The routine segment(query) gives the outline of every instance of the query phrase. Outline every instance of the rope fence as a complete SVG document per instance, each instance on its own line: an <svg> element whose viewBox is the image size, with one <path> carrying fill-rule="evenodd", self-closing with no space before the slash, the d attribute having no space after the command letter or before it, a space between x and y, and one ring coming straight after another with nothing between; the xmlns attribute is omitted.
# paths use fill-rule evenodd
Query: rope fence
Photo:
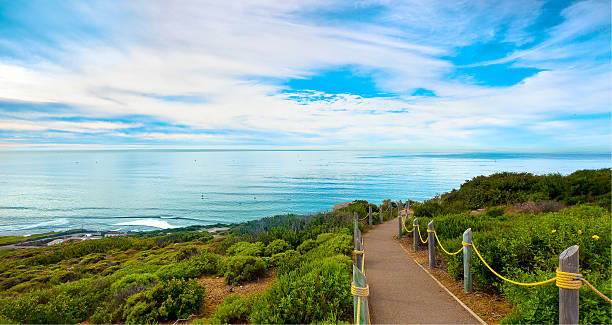
<svg viewBox="0 0 612 325"><path fill-rule="evenodd" d="M433 220L429 223L427 231L428 235L426 240L423 240L418 222L418 218L414 218L412 230L407 229L406 225L407 213L399 218L402 225L401 229L408 233L412 233L414 245L414 250L418 251L418 246L417 237L423 245L428 242L432 236L432 234L441 250L448 255L456 255L462 252L464 253L464 286L466 292L471 292L472 284L470 269L471 249L473 249L480 261L496 276L504 281L521 286L538 286L553 283L560 288L559 311L560 319L560 323L578 323L578 295L570 293L582 288L583 283L596 294L607 302L612 304L612 300L604 295L583 277L578 271L578 246L573 246L565 250L559 257L559 266L554 277L548 279L543 281L528 283L515 281L507 278L495 271L486 261L471 239L471 228L466 230L463 235L462 246L457 252L449 252L442 244L433 226ZM429 263L431 269L435 264L435 244L429 246ZM414 234L416 228L417 236Z"/></svg>
<svg viewBox="0 0 612 325"><path fill-rule="evenodd" d="M354 309L354 323L358 325L361 324L370 324L370 318L368 302L369 292L369 286L368 286L365 274L365 254L361 232L358 226L359 219L356 213L353 217L354 227L354 248L353 252L355 257L355 263L353 266L353 280L351 284L351 294L353 295Z"/></svg>

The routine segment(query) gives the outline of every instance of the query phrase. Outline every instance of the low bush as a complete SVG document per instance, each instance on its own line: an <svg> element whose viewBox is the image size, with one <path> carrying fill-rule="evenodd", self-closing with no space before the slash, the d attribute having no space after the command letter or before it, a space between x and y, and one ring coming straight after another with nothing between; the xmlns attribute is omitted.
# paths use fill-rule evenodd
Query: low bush
<svg viewBox="0 0 612 325"><path fill-rule="evenodd" d="M262 256L264 251L264 244L261 242L249 243L251 242L237 242L227 249L227 256L235 256L239 255L248 256Z"/></svg>
<svg viewBox="0 0 612 325"><path fill-rule="evenodd" d="M274 284L253 303L252 312L249 318L250 323L298 324L324 322L329 323L336 323L342 319L349 319L352 311L352 302L350 292L351 278L346 266L338 263L326 261L315 261L306 267L281 275Z"/></svg>
<svg viewBox="0 0 612 325"><path fill-rule="evenodd" d="M223 258L215 253L205 252L200 255L193 258L195 264L200 272L200 275L204 274L205 275L212 275L224 272L223 271Z"/></svg>
<svg viewBox="0 0 612 325"><path fill-rule="evenodd" d="M279 253L272 256L270 261L270 265L276 267L277 274L283 274L295 269L298 268L302 260L302 256L297 252L293 250L289 250L282 253Z"/></svg>
<svg viewBox="0 0 612 325"><path fill-rule="evenodd" d="M218 306L210 321L213 324L244 324L248 322L248 317L251 312L251 307L253 298L244 298L238 295L232 295L225 297L224 301Z"/></svg>
<svg viewBox="0 0 612 325"><path fill-rule="evenodd" d="M290 246L285 240L281 239L276 239L268 244L265 249L265 255L267 256L271 256L275 254L284 252L285 251L290 248Z"/></svg>
<svg viewBox="0 0 612 325"><path fill-rule="evenodd" d="M297 247L297 251L302 254L306 253L307 252L317 246L317 244L315 240L311 239L308 239L303 242Z"/></svg>
<svg viewBox="0 0 612 325"><path fill-rule="evenodd" d="M266 269L266 265L262 258L251 256L237 255L239 256L228 257L224 263L224 275L226 283L236 285L255 279L264 275Z"/></svg>
<svg viewBox="0 0 612 325"><path fill-rule="evenodd" d="M131 296L126 302L123 314L126 323L131 324L156 323L160 321L174 320L187 317L194 311L201 307L205 296L205 289L194 280L190 280L172 279L172 280L160 282L153 287L143 292Z"/></svg>
<svg viewBox="0 0 612 325"><path fill-rule="evenodd" d="M155 272L156 276L163 280L178 279L186 279L199 277L203 272L195 261L191 260L187 260L181 262L168 264L161 267Z"/></svg>
<svg viewBox="0 0 612 325"><path fill-rule="evenodd" d="M591 206L575 206L557 212L538 215L520 215L497 217L490 217L485 215L471 216L469 214L451 215L435 218L435 227L444 247L453 252L461 246L461 235L464 230L471 227L473 241L481 255L493 269L510 279L526 282L541 281L555 276L559 253L574 244L580 247L580 269L582 274L605 294L609 296L612 292L610 288L611 259L610 250L612 240L611 235L610 213L603 208ZM473 286L479 290L502 292L516 308L503 322L517 323L558 323L557 294L555 285L540 286L536 288L524 288L505 282L494 275L473 252L472 265ZM581 293L580 323L609 323L612 310L604 300L583 289ZM463 276L462 254L445 257L449 274L457 279Z"/></svg>

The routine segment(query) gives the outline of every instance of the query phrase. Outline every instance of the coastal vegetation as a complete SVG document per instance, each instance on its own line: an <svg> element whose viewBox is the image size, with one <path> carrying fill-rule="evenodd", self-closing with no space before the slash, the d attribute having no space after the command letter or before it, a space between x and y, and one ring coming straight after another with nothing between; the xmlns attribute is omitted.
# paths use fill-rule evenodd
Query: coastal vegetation
<svg viewBox="0 0 612 325"><path fill-rule="evenodd" d="M275 277L274 283L267 289L247 297L229 296L208 319L195 319L198 323L222 322L287 323L337 322L351 321L352 316L352 302L350 292L350 273L352 242L350 218L343 212L307 216L288 215L272 217L233 226L218 239L210 233L194 231L190 229L167 232L142 233L137 236L98 239L35 249L17 249L6 253L0 268L0 323L75 323L87 321L93 323L154 323L172 321L200 315L206 301L207 289L198 281L204 277L222 277L229 285L241 285L262 277Z"/></svg>
<svg viewBox="0 0 612 325"><path fill-rule="evenodd" d="M612 176L610 169L602 169L598 170L580 170L566 176L558 174L540 175L535 175L528 173L499 173L488 176L478 176L462 184L459 189L438 196L422 203L415 202L412 206L415 216L419 217L426 216L430 217L502 205L507 206L513 206L517 209L530 209L534 212L552 212L565 206L586 203L597 205L609 210L611 206L611 192L610 181ZM533 204L525 206L520 203L530 202Z"/></svg>
<svg viewBox="0 0 612 325"><path fill-rule="evenodd" d="M611 181L609 169L578 171L568 176L552 175L539 176L523 173L505 173L477 177L463 184L459 189L425 202L413 204L414 214L418 216L421 236L426 237L427 224L433 219L437 235L445 248L453 252L462 247L462 232L471 227L473 243L491 267L506 277L521 282L536 282L554 277L558 264L558 257L561 252L572 245L580 246L580 272L605 295L612 296L611 279L612 274L610 195ZM495 276L477 257L472 257L472 275L475 289L502 294L513 307L513 311L503 319L502 323L558 323L558 288L553 285L525 287L506 282ZM587 288L580 290L580 323L610 323L612 310L610 305ZM438 258L451 276L458 280L463 277L462 254L451 256L438 252Z"/></svg>

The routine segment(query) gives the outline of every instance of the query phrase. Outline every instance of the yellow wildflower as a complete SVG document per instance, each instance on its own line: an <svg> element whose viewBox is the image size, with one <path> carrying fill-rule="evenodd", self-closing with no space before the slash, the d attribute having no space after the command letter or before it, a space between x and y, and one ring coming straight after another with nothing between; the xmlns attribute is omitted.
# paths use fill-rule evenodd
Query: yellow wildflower
<svg viewBox="0 0 612 325"><path fill-rule="evenodd" d="M582 234L582 232L579 228L578 233L578 234Z"/></svg>
<svg viewBox="0 0 612 325"><path fill-rule="evenodd" d="M550 232L553 233L554 233L558 230L554 229Z"/></svg>
<svg viewBox="0 0 612 325"><path fill-rule="evenodd" d="M598 240L599 238L599 236L598 235L594 235L591 237L595 240Z"/></svg>

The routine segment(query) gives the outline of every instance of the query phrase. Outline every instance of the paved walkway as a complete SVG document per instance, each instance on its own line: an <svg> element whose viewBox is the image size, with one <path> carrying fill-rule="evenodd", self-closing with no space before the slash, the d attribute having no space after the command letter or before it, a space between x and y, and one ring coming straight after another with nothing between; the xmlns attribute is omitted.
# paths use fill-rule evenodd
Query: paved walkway
<svg viewBox="0 0 612 325"><path fill-rule="evenodd" d="M478 324L480 323L410 258L397 241L392 240L398 232L398 220L394 219L376 227L371 231L363 235L365 255L365 268L367 280L370 290L369 298L371 322L375 324L407 324Z"/></svg>

